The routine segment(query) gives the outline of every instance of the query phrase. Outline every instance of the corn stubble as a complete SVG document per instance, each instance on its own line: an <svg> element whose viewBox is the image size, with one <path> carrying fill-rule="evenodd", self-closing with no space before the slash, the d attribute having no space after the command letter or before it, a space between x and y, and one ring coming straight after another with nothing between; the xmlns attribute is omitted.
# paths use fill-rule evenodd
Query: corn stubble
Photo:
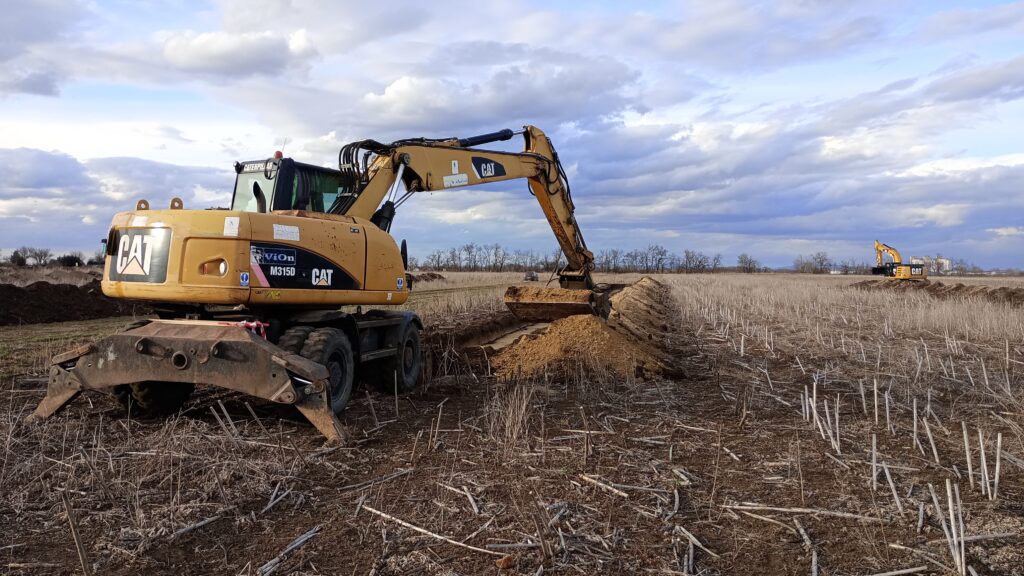
<svg viewBox="0 0 1024 576"><path fill-rule="evenodd" d="M1 573L53 573L418 573L827 574L1015 574L1024 563L1021 535L1024 530L1024 321L1018 309L1001 302L934 298L926 293L852 290L851 279L807 276L703 275L657 277L679 308L661 321L673 328L675 372L610 370L598 349L577 348L548 369L500 372L492 366L497 351L479 347L482 330L502 323L502 276L445 274L455 290L423 290L411 304L442 334L424 334L433 361L426 386L408 397L359 393L344 418L353 442L343 447L323 446L298 416L217 390L200 393L181 414L166 420L125 419L113 400L80 398L58 416L30 428L20 423L41 394L40 365L33 355L4 360L10 372L37 374L4 379L0 395L0 432L5 448L0 474ZM45 335L19 331L18 338L38 337L37 347L70 345L85 335L51 328Z"/></svg>

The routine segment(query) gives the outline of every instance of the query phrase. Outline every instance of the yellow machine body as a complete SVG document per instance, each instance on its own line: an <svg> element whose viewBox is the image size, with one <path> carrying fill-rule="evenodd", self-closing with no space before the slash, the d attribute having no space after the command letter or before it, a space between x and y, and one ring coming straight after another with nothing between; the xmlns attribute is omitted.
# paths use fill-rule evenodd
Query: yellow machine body
<svg viewBox="0 0 1024 576"><path fill-rule="evenodd" d="M213 210L140 210L119 213L113 218L102 285L103 291L109 297L165 302L258 306L275 305L322 307L350 304L361 305L403 304L409 296L399 247L391 235L362 218L302 211L281 211L266 213Z"/></svg>
<svg viewBox="0 0 1024 576"><path fill-rule="evenodd" d="M900 252L893 247L876 240L874 244L876 259L876 266L872 268L872 274L885 276L891 278L903 280L927 280L927 270L923 264L903 264ZM885 261L887 255L890 261Z"/></svg>

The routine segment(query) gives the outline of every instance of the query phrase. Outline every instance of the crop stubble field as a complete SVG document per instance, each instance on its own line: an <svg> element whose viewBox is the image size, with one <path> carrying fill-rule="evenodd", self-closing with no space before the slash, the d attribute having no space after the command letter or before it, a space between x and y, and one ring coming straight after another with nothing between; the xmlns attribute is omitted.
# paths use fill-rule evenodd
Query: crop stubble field
<svg viewBox="0 0 1024 576"><path fill-rule="evenodd" d="M920 567L920 573L1024 574L1024 389L1024 319L1021 307L975 298L934 298L925 291L855 290L852 278L754 275L662 276L677 305L657 339L639 347L671 349L671 370L650 370L642 353L585 321L569 319L502 351L477 346L517 327L500 302L503 288L519 276L461 276L419 286L409 306L425 317L430 376L422 390L404 398L357 390L344 419L351 442L331 448L297 414L219 390L203 389L179 416L164 420L130 420L112 397L85 394L49 421L27 427L21 421L41 398L46 360L56 351L120 329L130 318L2 328L0 332L0 437L5 445L0 471L0 572L19 574L82 574L81 552L91 573L386 574L813 574L872 574ZM567 353L531 375L508 365L511 352L533 352L542 337ZM598 278L621 283L637 277Z"/></svg>

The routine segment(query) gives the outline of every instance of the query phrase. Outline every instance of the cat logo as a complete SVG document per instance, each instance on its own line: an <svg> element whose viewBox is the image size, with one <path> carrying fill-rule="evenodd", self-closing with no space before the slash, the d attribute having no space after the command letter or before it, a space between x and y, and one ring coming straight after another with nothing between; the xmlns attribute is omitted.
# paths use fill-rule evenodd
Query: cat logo
<svg viewBox="0 0 1024 576"><path fill-rule="evenodd" d="M477 179L492 178L506 176L506 170L502 164L493 160L487 158L474 156L472 159L473 170Z"/></svg>
<svg viewBox="0 0 1024 576"><path fill-rule="evenodd" d="M315 286L332 286L332 281L333 269L321 269L313 268L311 276L312 284Z"/></svg>
<svg viewBox="0 0 1024 576"><path fill-rule="evenodd" d="M150 268L152 259L153 247L151 243L151 238L147 235L124 235L120 238L115 266L117 274L146 276L150 275Z"/></svg>
<svg viewBox="0 0 1024 576"><path fill-rule="evenodd" d="M109 268L109 279L113 281L157 283L163 283L166 279L167 267L171 236L171 229L158 227L115 229L111 233L111 247L115 248Z"/></svg>

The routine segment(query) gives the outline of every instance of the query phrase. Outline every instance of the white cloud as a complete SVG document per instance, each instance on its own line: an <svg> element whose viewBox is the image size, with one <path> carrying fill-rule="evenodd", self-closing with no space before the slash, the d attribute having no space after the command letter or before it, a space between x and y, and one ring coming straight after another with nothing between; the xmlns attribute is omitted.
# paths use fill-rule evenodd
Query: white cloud
<svg viewBox="0 0 1024 576"><path fill-rule="evenodd" d="M316 52L305 30L297 30L286 36L273 32L253 32L231 33L222 31L197 33L193 31L177 32L167 37L163 44L163 56L169 64L182 71L233 77L242 77L256 75L275 75L285 71L291 64L312 57Z"/></svg>
<svg viewBox="0 0 1024 576"><path fill-rule="evenodd" d="M934 225L942 227L956 226L962 223L970 210L970 206L966 204L937 204L932 206L918 207L902 207L893 213L893 217L897 219L905 219L907 223L913 226L919 226Z"/></svg>
<svg viewBox="0 0 1024 576"><path fill-rule="evenodd" d="M1009 227L989 228L987 231L994 234L999 237L1009 237L1024 236L1024 227L1018 226L1007 226Z"/></svg>
<svg viewBox="0 0 1024 576"><path fill-rule="evenodd" d="M43 214L32 206L60 200L62 225L91 241L113 213L146 196L157 207L178 195L189 205L223 204L231 189L230 160L266 157L288 137L286 153L316 164L334 165L340 145L353 139L464 136L532 122L549 132L571 177L580 219L591 245L664 243L674 250L754 251L789 263L793 251L819 246L839 258L863 254L866 238L899 236L910 250L956 254L969 240L982 243L967 256L994 260L1012 252L990 246L1015 243L1024 213L1024 162L1015 138L986 138L979 125L1011 127L1024 122L1024 58L1006 55L1005 35L1020 29L1020 7L986 7L941 14L928 5L894 12L883 2L667 3L576 7L506 3L365 4L338 17L336 3L326 0L222 0L216 8L158 16L103 5L34 0L13 5L0 25L0 146L36 151L0 151L8 176L1 180L0 247L13 235L36 232L6 224ZM496 241L533 249L554 245L534 202L516 182L506 187L416 198L402 210L394 229L417 245Z"/></svg>

